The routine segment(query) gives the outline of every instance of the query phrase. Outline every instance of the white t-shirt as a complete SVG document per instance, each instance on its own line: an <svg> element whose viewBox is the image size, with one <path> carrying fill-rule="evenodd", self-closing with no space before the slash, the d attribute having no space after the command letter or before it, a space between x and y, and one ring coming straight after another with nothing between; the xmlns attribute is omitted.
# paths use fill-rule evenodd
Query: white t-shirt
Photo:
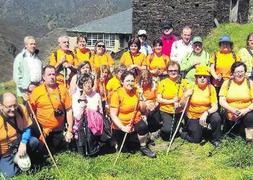
<svg viewBox="0 0 253 180"><path fill-rule="evenodd" d="M27 51L26 50L24 60L27 62L29 70L30 76L30 81L33 82L40 82L42 78L42 63L40 59L38 59L38 58L35 54L33 55L31 54Z"/></svg>
<svg viewBox="0 0 253 180"><path fill-rule="evenodd" d="M187 45L184 43L182 39L175 41L172 45L171 53L170 58L171 61L175 61L179 63L181 65L182 60L184 56L192 51L192 42L191 42Z"/></svg>

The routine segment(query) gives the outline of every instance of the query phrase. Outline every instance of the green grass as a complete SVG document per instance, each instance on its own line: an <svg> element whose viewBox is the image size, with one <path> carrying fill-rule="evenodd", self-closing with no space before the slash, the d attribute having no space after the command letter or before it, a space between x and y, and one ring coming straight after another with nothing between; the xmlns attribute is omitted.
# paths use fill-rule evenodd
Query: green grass
<svg viewBox="0 0 253 180"><path fill-rule="evenodd" d="M202 146L200 145L187 143L180 139L177 139L167 157L166 154L167 143L157 140L157 146L151 147L157 152L158 156L156 159L151 159L141 155L140 153L132 154L125 153L120 156L115 167L113 167L113 163L116 157L116 153L99 156L95 158L86 158L74 153L66 152L55 156L58 165L62 175L58 175L56 169L52 166L48 166L44 167L35 174L30 172L20 175L16 179L76 179L157 179L233 179L253 179L253 168L252 164L253 152L253 147L246 147L242 139L237 139L235 140L229 139L224 142L222 147L216 151L212 157L208 157L208 152L214 148L208 143Z"/></svg>
<svg viewBox="0 0 253 180"><path fill-rule="evenodd" d="M253 25L252 23L250 24L242 24L244 25L236 24L223 24L218 27L208 34L206 38L204 38L204 45L208 52L211 53L218 50L218 46L219 38L223 35L225 34L230 35L234 44L234 51L236 52L241 48L246 46L246 42L247 36L250 32L253 32Z"/></svg>

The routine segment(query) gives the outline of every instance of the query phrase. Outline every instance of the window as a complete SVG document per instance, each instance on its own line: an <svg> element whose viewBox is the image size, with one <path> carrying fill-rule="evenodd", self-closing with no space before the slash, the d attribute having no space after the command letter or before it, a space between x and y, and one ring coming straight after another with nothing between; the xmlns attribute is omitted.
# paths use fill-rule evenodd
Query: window
<svg viewBox="0 0 253 180"><path fill-rule="evenodd" d="M115 43L115 35L113 34L93 34L89 33L91 34L87 34L88 42L87 40L87 45L90 46L95 46L96 42L99 41L103 41L105 43L106 47L112 47L110 48L114 47Z"/></svg>

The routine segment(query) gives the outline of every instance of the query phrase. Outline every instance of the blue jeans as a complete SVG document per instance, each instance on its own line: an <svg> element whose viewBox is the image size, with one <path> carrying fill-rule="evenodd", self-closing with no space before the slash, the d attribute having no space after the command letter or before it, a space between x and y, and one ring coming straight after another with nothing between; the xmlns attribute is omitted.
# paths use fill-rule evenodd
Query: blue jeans
<svg viewBox="0 0 253 180"><path fill-rule="evenodd" d="M6 177L12 177L16 175L17 174L19 169L18 168L16 164L14 164L13 160L14 154L8 153L0 157L0 172ZM34 151L38 148L39 144L39 140L37 138L33 137L31 137L27 144L27 152L29 153Z"/></svg>

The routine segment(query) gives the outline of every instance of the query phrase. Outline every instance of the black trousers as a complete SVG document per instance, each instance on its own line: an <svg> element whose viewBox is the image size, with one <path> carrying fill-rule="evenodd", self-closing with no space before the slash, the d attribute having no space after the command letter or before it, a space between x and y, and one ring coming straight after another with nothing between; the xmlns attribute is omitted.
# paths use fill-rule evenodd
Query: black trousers
<svg viewBox="0 0 253 180"><path fill-rule="evenodd" d="M130 149L139 147L139 142L138 135L142 135L140 136L146 135L149 131L148 132L148 127L146 123L142 120L140 121L134 125L134 132L130 133L128 133L125 143L125 146L129 148ZM126 133L118 129L113 129L113 133L112 136L113 140L115 140L119 146L120 147L124 137L125 134Z"/></svg>
<svg viewBox="0 0 253 180"><path fill-rule="evenodd" d="M171 135L175 130L181 115L181 113L179 113L175 114L174 119L173 118L173 114L165 113L167 112L160 111L162 126L160 130L160 135L163 140L169 140Z"/></svg>
<svg viewBox="0 0 253 180"><path fill-rule="evenodd" d="M187 122L187 134L186 138L189 142L196 143L200 143L203 137L203 133L204 127L200 125L199 120L197 119L188 119ZM211 137L212 141L218 141L221 137L221 118L218 112L217 112L210 114L207 118L207 124L210 124L211 126Z"/></svg>
<svg viewBox="0 0 253 180"><path fill-rule="evenodd" d="M237 120L237 122L228 120L228 119L225 120L224 127L224 133L228 132L230 130L230 128L232 133L243 136L245 135L244 129L247 128L253 128L253 111L252 111L248 113L244 116ZM232 128L232 126L236 123L238 124L234 126L233 130Z"/></svg>
<svg viewBox="0 0 253 180"><path fill-rule="evenodd" d="M67 144L65 140L63 135L63 131L59 131L55 132L51 132L46 138L46 141L50 149L53 153L61 151L66 149Z"/></svg>

